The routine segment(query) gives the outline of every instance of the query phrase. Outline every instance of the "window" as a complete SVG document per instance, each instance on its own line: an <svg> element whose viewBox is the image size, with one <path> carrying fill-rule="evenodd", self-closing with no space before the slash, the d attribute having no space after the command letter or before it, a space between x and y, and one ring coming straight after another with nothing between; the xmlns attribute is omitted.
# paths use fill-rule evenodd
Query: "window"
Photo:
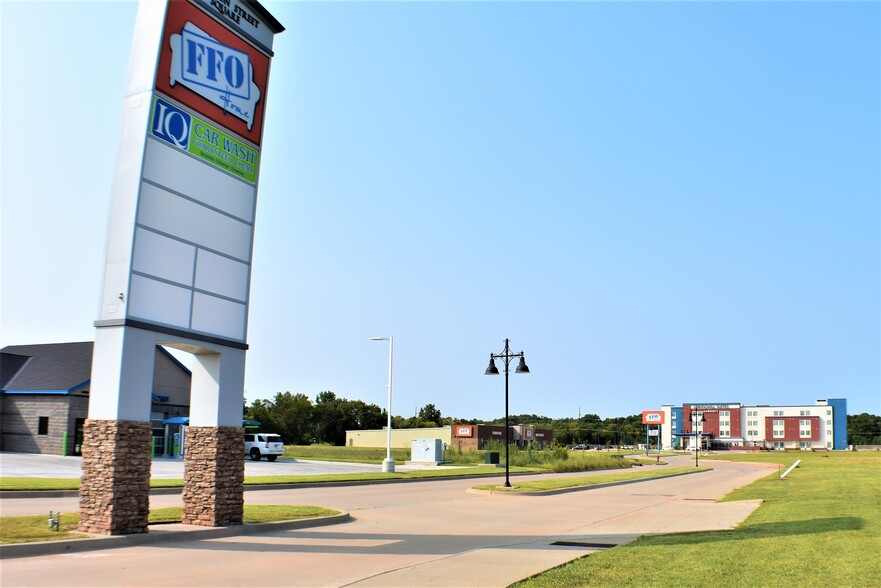
<svg viewBox="0 0 881 588"><path fill-rule="evenodd" d="M800 442L799 446L801 450L810 450L812 446L812 442Z"/></svg>
<svg viewBox="0 0 881 588"><path fill-rule="evenodd" d="M720 430L720 437L730 437L730 430Z"/></svg>
<svg viewBox="0 0 881 588"><path fill-rule="evenodd" d="M783 416L783 411L781 410L774 410L773 412L773 416Z"/></svg>
<svg viewBox="0 0 881 588"><path fill-rule="evenodd" d="M827 415L830 416L832 415L832 410L830 409L827 410Z"/></svg>
<svg viewBox="0 0 881 588"><path fill-rule="evenodd" d="M810 416L810 411L808 410L801 410L800 412L800 416Z"/></svg>
<svg viewBox="0 0 881 588"><path fill-rule="evenodd" d="M49 417L45 417L41 416L38 422L38 435L48 435L49 427Z"/></svg>
<svg viewBox="0 0 881 588"><path fill-rule="evenodd" d="M811 437L811 420L799 420L800 432L800 437Z"/></svg>
<svg viewBox="0 0 881 588"><path fill-rule="evenodd" d="M728 417L730 416L730 412L728 411L720 411L720 417Z"/></svg>
<svg viewBox="0 0 881 588"><path fill-rule="evenodd" d="M780 438L784 437L784 420L773 420L772 424L773 432L773 437Z"/></svg>
<svg viewBox="0 0 881 588"><path fill-rule="evenodd" d="M832 425L832 421L827 419L826 423L828 427Z"/></svg>

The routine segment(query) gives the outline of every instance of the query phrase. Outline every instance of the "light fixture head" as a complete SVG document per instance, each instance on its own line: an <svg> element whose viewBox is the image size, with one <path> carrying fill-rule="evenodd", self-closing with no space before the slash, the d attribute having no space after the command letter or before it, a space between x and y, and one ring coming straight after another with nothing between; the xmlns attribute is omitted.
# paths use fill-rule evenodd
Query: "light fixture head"
<svg viewBox="0 0 881 588"><path fill-rule="evenodd" d="M529 369L525 362L525 357L521 354L519 363L516 369L515 368L515 373L530 373Z"/></svg>
<svg viewBox="0 0 881 588"><path fill-rule="evenodd" d="M499 375L499 371L494 363L494 359L491 354L489 364L486 370L484 375Z"/></svg>
<svg viewBox="0 0 881 588"><path fill-rule="evenodd" d="M389 337L369 337L368 340L375 341L385 341L389 340Z"/></svg>

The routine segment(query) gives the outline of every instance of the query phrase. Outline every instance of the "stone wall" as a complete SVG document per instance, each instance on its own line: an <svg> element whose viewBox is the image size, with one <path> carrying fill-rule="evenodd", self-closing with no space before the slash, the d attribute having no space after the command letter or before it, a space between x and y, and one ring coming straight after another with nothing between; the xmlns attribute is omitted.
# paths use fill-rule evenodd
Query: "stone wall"
<svg viewBox="0 0 881 588"><path fill-rule="evenodd" d="M80 530L84 532L113 535L147 532L149 509L149 488L151 469L150 445L151 427L149 422L114 420L89 420L84 425L82 476L80 491Z"/></svg>
<svg viewBox="0 0 881 588"><path fill-rule="evenodd" d="M183 508L182 523L187 524L215 527L242 524L243 512L244 448L244 429L235 427L194 427L187 428L185 455L185 478L183 494Z"/></svg>

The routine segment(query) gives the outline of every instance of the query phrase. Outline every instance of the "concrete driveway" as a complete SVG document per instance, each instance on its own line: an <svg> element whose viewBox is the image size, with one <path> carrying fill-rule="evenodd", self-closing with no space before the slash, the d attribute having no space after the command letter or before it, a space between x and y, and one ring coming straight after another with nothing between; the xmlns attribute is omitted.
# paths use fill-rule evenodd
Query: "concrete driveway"
<svg viewBox="0 0 881 588"><path fill-rule="evenodd" d="M643 534L732 528L758 506L757 502L715 503L725 493L776 471L763 464L712 462L713 471L634 484L541 497L470 493L465 490L485 480L449 479L413 483L245 492L246 503L277 503L321 505L350 512L354 520L344 524L239 537L149 545L83 553L3 560L2 586L502 586L602 548L595 544L618 545ZM158 507L180 500L180 496L155 496ZM580 544L575 546L554 545L559 541Z"/></svg>

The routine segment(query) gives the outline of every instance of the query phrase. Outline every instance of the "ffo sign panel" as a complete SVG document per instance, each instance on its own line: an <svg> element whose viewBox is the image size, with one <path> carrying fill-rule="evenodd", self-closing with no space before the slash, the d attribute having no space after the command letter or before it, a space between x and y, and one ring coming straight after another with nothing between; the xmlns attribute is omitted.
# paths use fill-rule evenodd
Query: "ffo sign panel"
<svg viewBox="0 0 881 588"><path fill-rule="evenodd" d="M125 129L120 161L142 160L137 184L136 205L118 206L118 186L114 186L114 202L101 311L97 327L120 322L143 328L246 348L250 271L263 116L273 34L284 29L256 3L220 1L208 3L172 0L142 3L140 11L154 11L160 19L158 60L151 89L136 101L147 127L127 139ZM130 255L127 273L110 262ZM135 212L134 233L120 234L132 221L122 216Z"/></svg>
<svg viewBox="0 0 881 588"><path fill-rule="evenodd" d="M642 424L660 425L664 424L665 418L663 411L642 411Z"/></svg>
<svg viewBox="0 0 881 588"><path fill-rule="evenodd" d="M191 3L181 0L170 0L166 17L155 83L156 90L258 146L261 142L263 116L270 58Z"/></svg>

